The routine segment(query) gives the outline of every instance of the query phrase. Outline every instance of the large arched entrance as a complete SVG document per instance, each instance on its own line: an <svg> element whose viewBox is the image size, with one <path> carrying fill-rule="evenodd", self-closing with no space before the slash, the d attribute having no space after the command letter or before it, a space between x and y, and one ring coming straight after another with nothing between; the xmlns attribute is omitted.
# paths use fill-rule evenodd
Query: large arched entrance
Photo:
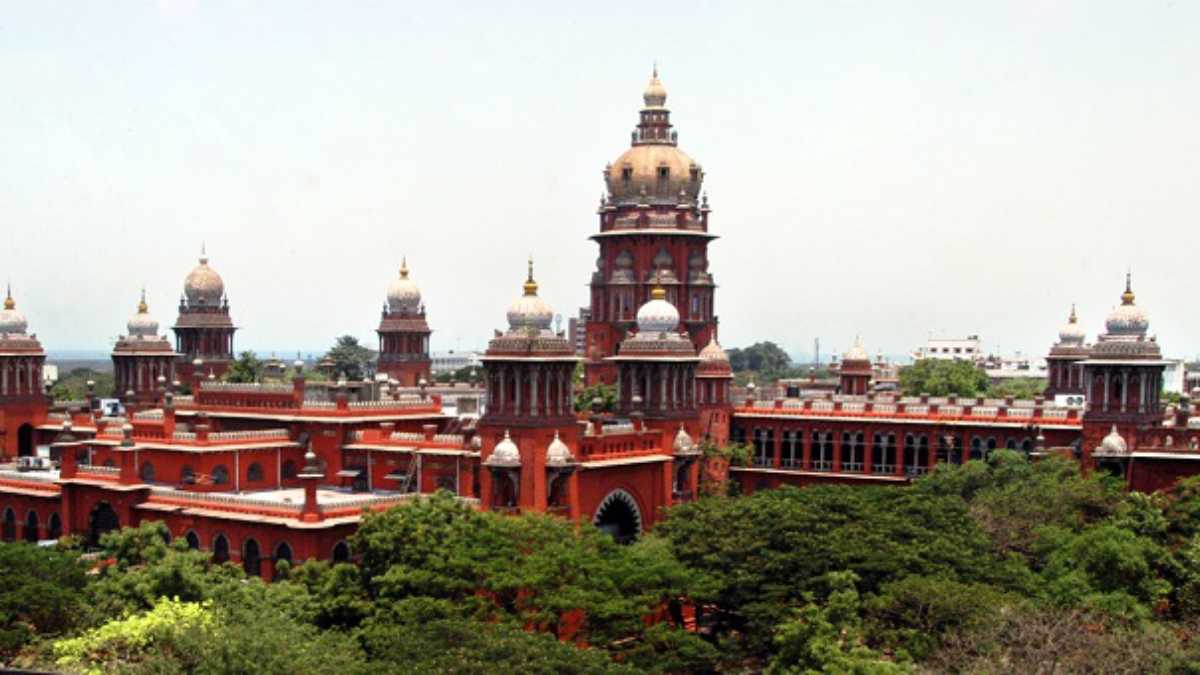
<svg viewBox="0 0 1200 675"><path fill-rule="evenodd" d="M39 539L39 518L36 512L29 511L26 518L24 536L25 541L31 543L36 543Z"/></svg>
<svg viewBox="0 0 1200 675"><path fill-rule="evenodd" d="M622 544L634 542L640 534L642 526L642 517L636 501L626 490L617 489L611 492L602 500L592 523L601 530L613 537L615 541Z"/></svg>
<svg viewBox="0 0 1200 675"><path fill-rule="evenodd" d="M213 561L218 564L222 564L230 560L228 539L222 534L218 534L213 541L212 552Z"/></svg>
<svg viewBox="0 0 1200 675"><path fill-rule="evenodd" d="M92 509L89 519L88 542L91 547L98 547L101 535L120 528L119 517L108 502L100 502Z"/></svg>
<svg viewBox="0 0 1200 675"><path fill-rule="evenodd" d="M21 425L18 429L18 456L35 456L35 451L33 437L33 427L27 423Z"/></svg>
<svg viewBox="0 0 1200 675"><path fill-rule="evenodd" d="M261 576L261 563L260 550L257 541L252 538L244 542L242 559L245 573L249 576Z"/></svg>
<svg viewBox="0 0 1200 675"><path fill-rule="evenodd" d="M0 539L7 542L13 542L16 538L16 516L12 508L6 508L3 513L3 517L2 530L0 530Z"/></svg>

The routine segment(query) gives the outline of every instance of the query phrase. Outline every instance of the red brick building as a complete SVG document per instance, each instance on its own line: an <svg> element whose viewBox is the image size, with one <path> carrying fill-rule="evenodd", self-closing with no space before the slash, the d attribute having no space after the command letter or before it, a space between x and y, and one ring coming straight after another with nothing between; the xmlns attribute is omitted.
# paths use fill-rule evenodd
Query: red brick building
<svg viewBox="0 0 1200 675"><path fill-rule="evenodd" d="M126 407L134 410L157 404L166 388L166 384L175 381L175 361L178 356L165 336L158 334L159 323L150 315L144 289L135 314L128 320L126 334L118 337L111 356L114 369L114 390Z"/></svg>
<svg viewBox="0 0 1200 675"><path fill-rule="evenodd" d="M405 258L402 262L398 277L389 286L378 331L379 341L377 372L386 374L400 386L411 387L417 386L422 380L431 381L431 362L429 352L429 339L431 332L427 322L419 288L409 277L409 272Z"/></svg>
<svg viewBox="0 0 1200 675"><path fill-rule="evenodd" d="M207 255L202 248L199 264L187 275L179 307L179 314L173 330L176 334L177 370L181 378L189 380L197 369L203 375L222 376L229 368L234 358L233 340L236 329L230 317L228 300L222 277L208 265Z"/></svg>

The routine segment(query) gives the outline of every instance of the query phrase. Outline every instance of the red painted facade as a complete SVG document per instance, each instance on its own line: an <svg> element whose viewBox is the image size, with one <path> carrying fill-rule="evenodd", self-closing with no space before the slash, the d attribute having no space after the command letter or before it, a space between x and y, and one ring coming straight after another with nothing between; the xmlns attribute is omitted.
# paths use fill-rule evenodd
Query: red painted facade
<svg viewBox="0 0 1200 675"><path fill-rule="evenodd" d="M386 374L400 386L409 387L419 386L422 380L432 381L429 348L430 329L427 323L419 289L409 277L409 271L405 260L400 269L399 278L393 281L388 290L387 301L384 305L380 324L377 330L379 341L377 372Z"/></svg>

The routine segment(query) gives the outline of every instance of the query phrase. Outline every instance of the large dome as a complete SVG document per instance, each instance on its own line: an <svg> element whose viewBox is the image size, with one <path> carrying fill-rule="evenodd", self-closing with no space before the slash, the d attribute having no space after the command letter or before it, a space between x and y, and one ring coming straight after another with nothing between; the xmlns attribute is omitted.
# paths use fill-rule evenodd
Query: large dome
<svg viewBox="0 0 1200 675"><path fill-rule="evenodd" d="M1147 332L1149 325L1148 317L1145 312L1134 304L1135 296L1131 289L1131 276L1127 274L1125 291L1121 296L1122 304L1115 308L1108 316L1106 320L1106 330L1109 335L1120 336L1143 336Z"/></svg>
<svg viewBox="0 0 1200 675"><path fill-rule="evenodd" d="M208 265L208 258L203 250L198 264L187 276L185 280L184 292L190 307L205 306L213 307L218 306L224 293L224 287L222 277Z"/></svg>
<svg viewBox="0 0 1200 675"><path fill-rule="evenodd" d="M137 337L146 338L157 337L159 324L149 313L145 297L145 291L143 290L136 314L131 317L127 323L127 332L130 337Z"/></svg>
<svg viewBox="0 0 1200 675"><path fill-rule="evenodd" d="M651 292L651 299L640 307L636 317L639 333L655 335L675 331L679 324L680 316L676 307L666 300L665 290L660 286L656 286Z"/></svg>
<svg viewBox="0 0 1200 675"><path fill-rule="evenodd" d="M15 302L12 297L11 288L8 288L6 296L3 306L3 310L0 310L0 335L6 334L19 335L25 334L28 326L25 316L20 312L15 309Z"/></svg>
<svg viewBox="0 0 1200 675"><path fill-rule="evenodd" d="M844 353L842 358L843 362L850 361L869 361L870 357L865 348L862 341L861 336L856 336L855 341L851 348Z"/></svg>
<svg viewBox="0 0 1200 675"><path fill-rule="evenodd" d="M531 259L528 266L528 277L523 287L524 291L522 296L518 297L510 306L507 313L510 330L529 329L540 331L549 330L553 320L553 311L548 304L537 295L538 286L533 277L533 264Z"/></svg>
<svg viewBox="0 0 1200 675"><path fill-rule="evenodd" d="M390 311L395 312L416 313L421 303L421 294L417 285L408 277L409 271L406 264L406 259L403 259L398 278L393 280L387 290L387 300Z"/></svg>

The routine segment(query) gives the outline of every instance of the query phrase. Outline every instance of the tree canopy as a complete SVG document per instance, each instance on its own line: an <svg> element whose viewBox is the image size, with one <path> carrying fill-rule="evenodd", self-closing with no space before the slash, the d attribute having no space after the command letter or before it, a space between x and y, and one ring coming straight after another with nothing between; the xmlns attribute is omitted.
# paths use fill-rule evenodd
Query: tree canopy
<svg viewBox="0 0 1200 675"><path fill-rule="evenodd" d="M252 383L260 381L264 368L263 364L257 357L255 352L246 350L240 353L237 358L231 365L224 378L227 382L242 383Z"/></svg>
<svg viewBox="0 0 1200 675"><path fill-rule="evenodd" d="M334 346L326 353L326 357L332 361L335 376L343 376L350 380L358 380L363 378L367 373L377 353L360 344L357 338L350 335L343 335L337 339Z"/></svg>
<svg viewBox="0 0 1200 675"><path fill-rule="evenodd" d="M988 390L989 380L985 371L969 361L941 359L920 359L912 365L901 368L899 374L899 382L902 393L911 396L926 394L934 396L975 396L982 395Z"/></svg>
<svg viewBox="0 0 1200 675"><path fill-rule="evenodd" d="M787 370L791 365L791 359L785 351L772 341L763 341L744 348L733 348L726 350L732 368L735 372L748 371L753 371L761 373L777 373Z"/></svg>

